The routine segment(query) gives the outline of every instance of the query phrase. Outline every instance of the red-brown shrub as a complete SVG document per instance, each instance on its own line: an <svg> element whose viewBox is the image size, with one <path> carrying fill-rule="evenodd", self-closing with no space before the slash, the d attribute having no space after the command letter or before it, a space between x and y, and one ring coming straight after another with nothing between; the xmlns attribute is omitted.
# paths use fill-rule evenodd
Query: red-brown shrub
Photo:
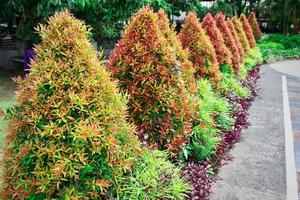
<svg viewBox="0 0 300 200"><path fill-rule="evenodd" d="M239 36L236 30L235 31L235 27L229 18L225 21L227 21L227 23L229 30L230 30L235 41L237 46L240 59L240 63L243 63L244 61L245 54L244 51L243 47L240 41Z"/></svg>
<svg viewBox="0 0 300 200"><path fill-rule="evenodd" d="M256 16L254 12L251 12L248 18L248 21L252 29L253 33L254 36L256 40L260 39L263 34L261 31L261 30L258 24Z"/></svg>
<svg viewBox="0 0 300 200"><path fill-rule="evenodd" d="M243 14L240 15L240 20L243 26L243 28L249 42L250 47L253 48L256 46L256 41L254 36L253 33L252 29L245 15Z"/></svg>
<svg viewBox="0 0 300 200"><path fill-rule="evenodd" d="M190 12L187 16L182 28L178 36L184 48L189 51L189 57L192 62L194 67L196 71L196 77L200 77L207 78L211 79L211 82L216 82L214 83L219 84L221 79L221 74L219 70L219 65L217 61L216 54L212 44L209 38L205 33L205 32L202 28L198 18L195 12Z"/></svg>
<svg viewBox="0 0 300 200"><path fill-rule="evenodd" d="M239 65L242 64L240 60L241 60L238 48L235 40L229 28L225 19L225 17L220 11L215 17L215 21L218 28L224 40L225 44L229 50L230 50L232 55L231 59L232 61L232 65L234 69L234 71L236 74L239 70Z"/></svg>
<svg viewBox="0 0 300 200"><path fill-rule="evenodd" d="M240 20L235 15L231 20L237 33L239 37L239 41L240 41L244 50L245 58L248 54L250 49L250 45L246 35L244 31L243 26Z"/></svg>
<svg viewBox="0 0 300 200"><path fill-rule="evenodd" d="M208 13L204 18L202 24L202 26L206 33L209 37L213 45L216 52L218 63L221 65L227 65L231 66L232 65L231 60L232 55L228 48L226 46L223 39L222 35L218 29L214 20L214 19L210 13Z"/></svg>
<svg viewBox="0 0 300 200"><path fill-rule="evenodd" d="M138 130L137 134L144 143L151 147L157 147L161 149L167 149L172 153L176 154L180 152L191 132L191 126L190 122L192 117L189 108L189 101L185 95L186 94L184 84L182 80L180 70L177 64L176 53L174 49L170 48L168 42L162 33L158 25L158 17L148 6L140 9L137 13L133 15L121 38L109 59L108 67L112 73L113 77L119 80L119 85L125 92L129 94L129 120L135 124Z"/></svg>

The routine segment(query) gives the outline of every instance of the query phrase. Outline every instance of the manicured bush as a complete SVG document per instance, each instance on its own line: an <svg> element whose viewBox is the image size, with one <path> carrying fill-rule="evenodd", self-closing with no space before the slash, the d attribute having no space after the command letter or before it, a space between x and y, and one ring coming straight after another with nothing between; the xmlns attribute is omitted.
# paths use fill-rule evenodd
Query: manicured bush
<svg viewBox="0 0 300 200"><path fill-rule="evenodd" d="M221 76L219 69L219 65L217 61L216 54L213 46L209 38L205 33L200 24L199 20L194 12L190 12L187 16L182 28L179 34L179 38L184 48L189 51L189 59L191 60L196 71L196 77L210 78L212 83L220 84Z"/></svg>
<svg viewBox="0 0 300 200"><path fill-rule="evenodd" d="M232 18L231 21L232 22L237 33L239 37L239 41L240 41L244 50L245 57L247 57L250 49L250 45L246 35L244 31L243 26L239 19L236 16Z"/></svg>
<svg viewBox="0 0 300 200"><path fill-rule="evenodd" d="M215 17L215 21L218 28L224 40L226 47L230 50L232 55L231 59L232 61L232 65L234 69L234 72L237 74L239 70L239 66L242 64L238 48L235 40L229 28L225 19L225 16L221 13L219 11Z"/></svg>
<svg viewBox="0 0 300 200"><path fill-rule="evenodd" d="M243 14L241 14L239 19L240 19L241 22L243 26L244 31L248 40L250 47L251 48L257 47L256 46L256 41L254 36L253 33L252 29L245 15Z"/></svg>
<svg viewBox="0 0 300 200"><path fill-rule="evenodd" d="M171 28L169 20L165 12L161 9L162 10L159 10L157 14L158 16L158 24L160 29L167 40L170 47L171 48L176 52L177 64L179 65L180 69L182 72L182 76L188 90L192 92L197 92L195 77L194 78L195 68L194 70L193 65L190 60L189 62L188 54L187 50L184 50L178 38L174 29L176 27L172 26Z"/></svg>
<svg viewBox="0 0 300 200"><path fill-rule="evenodd" d="M135 167L135 170L132 175L129 182L121 190L119 198L125 200L148 199L176 199L181 200L186 199L186 194L191 189L191 185L187 184L185 178L181 178L180 170L173 165L168 159L168 154L162 151L154 150L154 152L149 151L145 151L143 155Z"/></svg>
<svg viewBox="0 0 300 200"><path fill-rule="evenodd" d="M232 34L233 37L236 43L238 50L240 59L240 63L243 63L244 61L245 53L242 45L240 41L239 36L236 30L235 31L235 27L229 18L226 21L229 29Z"/></svg>
<svg viewBox="0 0 300 200"><path fill-rule="evenodd" d="M158 25L158 16L148 7L144 7L134 14L124 32L121 39L111 55L109 60L108 67L112 73L113 77L119 80L120 88L129 94L129 121L134 123L137 127L137 134L144 143L150 147L157 147L161 149L168 149L173 155L179 153L189 137L191 132L191 123L192 113L189 109L189 101L186 96L185 88L182 80L179 66L177 64L176 53L174 49L169 47L168 41L163 35Z"/></svg>
<svg viewBox="0 0 300 200"><path fill-rule="evenodd" d="M204 18L202 24L202 26L206 33L209 37L215 49L217 57L218 63L221 65L219 66L226 65L231 66L232 64L231 59L232 55L228 48L226 46L223 39L222 35L218 29L214 20L214 19L210 13L208 13Z"/></svg>
<svg viewBox="0 0 300 200"><path fill-rule="evenodd" d="M104 198L109 194L113 196L117 191L117 182L126 178L141 151L138 139L134 134L134 126L126 122L126 98L119 93L116 82L113 82L104 68L103 64L99 61L88 40L89 28L65 11L57 14L49 19L47 26L39 26L38 31L42 39L41 43L35 47L36 57L31 66L31 73L23 80L19 80L18 100L16 105L6 112L10 123L4 158L4 171L2 195L2 199L99 199Z"/></svg>
<svg viewBox="0 0 300 200"><path fill-rule="evenodd" d="M262 37L263 33L261 31L257 21L256 14L254 12L250 12L248 19L248 21L252 29L253 33L254 36L256 40L258 40Z"/></svg>

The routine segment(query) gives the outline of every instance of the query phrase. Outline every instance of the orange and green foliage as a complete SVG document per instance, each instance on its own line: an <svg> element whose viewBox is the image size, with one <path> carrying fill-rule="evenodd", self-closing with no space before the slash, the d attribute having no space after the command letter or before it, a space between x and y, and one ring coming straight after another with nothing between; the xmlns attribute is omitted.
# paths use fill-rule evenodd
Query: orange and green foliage
<svg viewBox="0 0 300 200"><path fill-rule="evenodd" d="M228 48L226 46L223 39L222 35L218 29L216 25L216 23L214 19L210 13L208 13L204 18L202 24L202 26L206 33L209 37L214 47L217 57L218 62L222 67L222 65L226 65L230 66L232 65L231 60L232 55Z"/></svg>
<svg viewBox="0 0 300 200"><path fill-rule="evenodd" d="M168 18L165 12L161 9L162 10L159 10L157 14L158 16L158 24L160 29L167 40L170 47L171 48L175 50L178 64L180 67L182 72L182 76L185 83L188 87L188 89L192 92L197 92L196 83L194 76L195 71L191 62L188 58L188 52L182 48L182 46L176 34L174 26L170 27L170 23Z"/></svg>
<svg viewBox="0 0 300 200"><path fill-rule="evenodd" d="M248 40L243 28L243 26L239 19L235 16L231 19L232 24L233 24L236 31L239 37L239 40L242 45L243 49L244 49L244 53L245 57L248 56L250 49L249 41Z"/></svg>
<svg viewBox="0 0 300 200"><path fill-rule="evenodd" d="M225 44L229 50L230 50L232 55L231 59L232 61L232 65L234 69L234 71L236 74L239 70L239 66L242 64L238 47L237 46L236 42L229 28L226 20L225 19L225 15L224 17L223 13L219 12L215 17L216 24L224 40Z"/></svg>
<svg viewBox="0 0 300 200"><path fill-rule="evenodd" d="M124 178L137 160L140 153L139 140L134 134L134 126L126 122L126 98L119 93L116 82L112 82L102 63L98 59L88 40L89 28L66 11L57 14L50 18L46 26L39 26L38 31L42 39L41 43L35 47L37 55L31 66L31 72L24 80L18 79L19 88L17 95L17 105L6 112L9 119L9 129L4 158L4 175L1 195L3 199L101 199L117 190L116 182Z"/></svg>
<svg viewBox="0 0 300 200"><path fill-rule="evenodd" d="M254 36L253 33L252 29L245 15L243 14L240 15L240 20L242 24L243 28L249 42L250 48L254 48L256 45L256 41Z"/></svg>
<svg viewBox="0 0 300 200"><path fill-rule="evenodd" d="M258 24L256 16L254 12L251 12L248 18L248 21L252 29L253 33L254 36L256 40L260 39L262 37L263 33L262 33Z"/></svg>
<svg viewBox="0 0 300 200"><path fill-rule="evenodd" d="M240 61L241 64L242 62L243 64L245 55L243 47L240 41L239 36L235 28L235 27L229 18L226 21L229 29L232 34L233 37L236 43L236 47L237 45Z"/></svg>
<svg viewBox="0 0 300 200"><path fill-rule="evenodd" d="M195 70L196 70L196 77L200 77L212 79L210 80L218 85L221 79L221 74L219 70L219 65L217 61L216 54L213 46L209 38L205 33L200 24L199 20L194 12L190 12L187 16L183 26L179 34L179 38L184 48L189 51L189 58L192 62Z"/></svg>
<svg viewBox="0 0 300 200"><path fill-rule="evenodd" d="M158 24L158 16L148 7L144 7L133 15L120 40L109 59L108 67L111 71L114 78L119 79L120 87L130 96L129 101L129 112L130 116L129 120L137 126L137 134L149 147L157 147L161 149L168 149L173 155L179 153L189 137L191 133L191 112L189 109L189 101L186 95L184 84L181 77L180 68L177 63L176 52L174 48L170 48L168 41L163 35Z"/></svg>

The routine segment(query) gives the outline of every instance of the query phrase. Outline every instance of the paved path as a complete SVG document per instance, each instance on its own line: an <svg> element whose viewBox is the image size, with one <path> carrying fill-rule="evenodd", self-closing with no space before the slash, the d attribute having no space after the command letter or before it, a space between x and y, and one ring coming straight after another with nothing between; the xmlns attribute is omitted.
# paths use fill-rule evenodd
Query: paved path
<svg viewBox="0 0 300 200"><path fill-rule="evenodd" d="M282 77L282 73L272 70L270 65L263 65L261 71L261 77L259 84L261 88L261 92L250 109L250 115L249 119L252 126L242 134L241 142L237 143L235 148L231 152L233 160L220 169L220 175L223 179L216 184L211 199L216 200L283 200L287 199L286 194L286 173L285 150L285 135L283 110Z"/></svg>

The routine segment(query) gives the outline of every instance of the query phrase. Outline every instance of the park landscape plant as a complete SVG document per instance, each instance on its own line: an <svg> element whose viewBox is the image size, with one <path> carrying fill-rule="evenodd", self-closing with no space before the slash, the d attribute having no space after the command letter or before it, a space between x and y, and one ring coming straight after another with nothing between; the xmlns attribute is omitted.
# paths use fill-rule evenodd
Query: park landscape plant
<svg viewBox="0 0 300 200"><path fill-rule="evenodd" d="M248 40L244 30L243 26L241 22L237 16L234 16L231 20L232 24L233 24L236 31L239 37L239 40L243 48L245 57L247 57L250 49L251 48Z"/></svg>
<svg viewBox="0 0 300 200"><path fill-rule="evenodd" d="M252 29L245 15L243 14L241 14L239 19L242 24L244 31L248 40L250 47L250 48L254 48L256 45L256 41L254 36L253 33Z"/></svg>
<svg viewBox="0 0 300 200"><path fill-rule="evenodd" d="M251 26L253 34L256 40L258 40L262 37L263 33L261 31L257 21L256 14L254 12L250 12L249 16L248 17L248 21L250 26Z"/></svg>

